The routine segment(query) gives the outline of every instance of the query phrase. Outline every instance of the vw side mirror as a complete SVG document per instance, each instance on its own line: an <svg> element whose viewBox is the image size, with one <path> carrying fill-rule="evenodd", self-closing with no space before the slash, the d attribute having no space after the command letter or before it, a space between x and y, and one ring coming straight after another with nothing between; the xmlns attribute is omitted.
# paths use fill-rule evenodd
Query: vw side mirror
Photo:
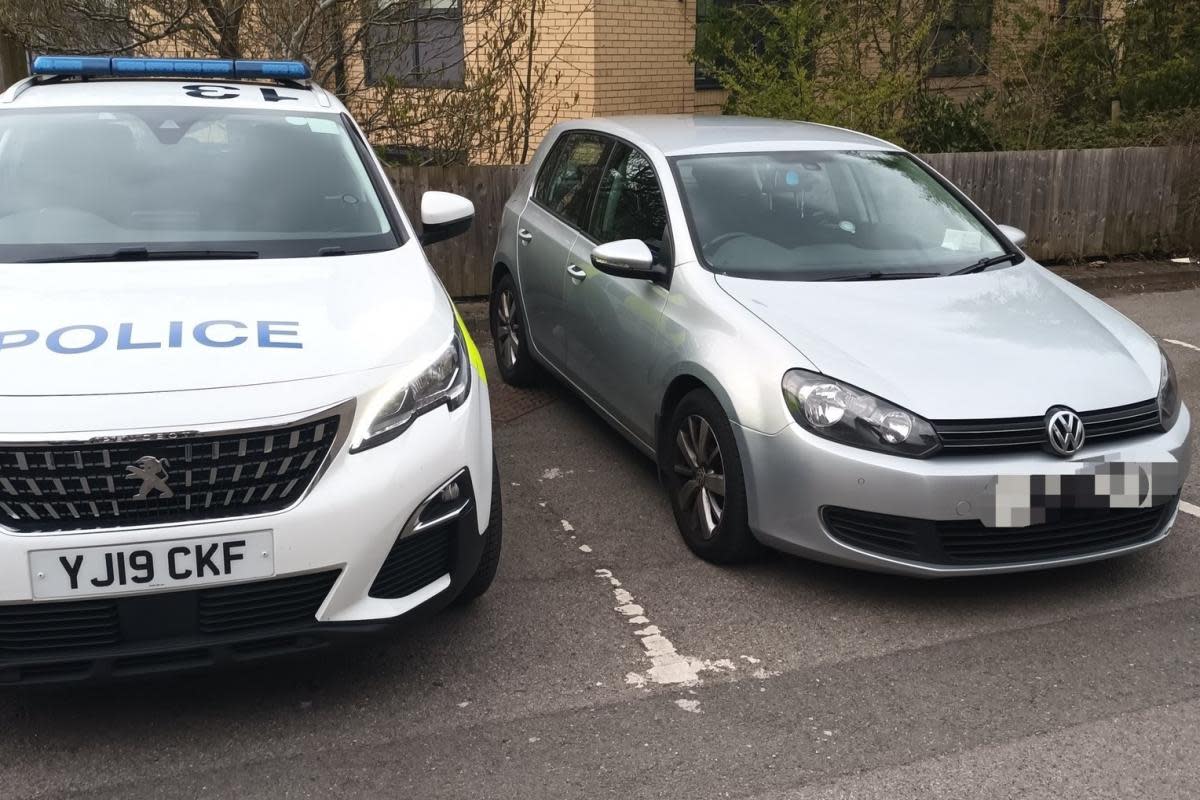
<svg viewBox="0 0 1200 800"><path fill-rule="evenodd" d="M1005 235L1013 245L1019 248L1023 248L1027 240L1027 236L1024 231L1012 226L1002 224L997 226L1000 231Z"/></svg>
<svg viewBox="0 0 1200 800"><path fill-rule="evenodd" d="M593 249L591 256L591 262L596 269L611 276L648 280L657 280L666 276L666 269L661 265L655 263L654 255L645 242L635 239L627 239L602 244Z"/></svg>
<svg viewBox="0 0 1200 800"><path fill-rule="evenodd" d="M437 191L427 191L421 197L421 217L422 229L419 237L423 246L449 239L465 233L470 228L475 212L473 202L457 194Z"/></svg>

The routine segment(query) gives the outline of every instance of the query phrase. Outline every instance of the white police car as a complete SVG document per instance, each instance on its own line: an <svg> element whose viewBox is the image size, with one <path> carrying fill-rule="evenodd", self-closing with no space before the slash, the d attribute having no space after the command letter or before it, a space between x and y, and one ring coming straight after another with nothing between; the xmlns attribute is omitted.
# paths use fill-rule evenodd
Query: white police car
<svg viewBox="0 0 1200 800"><path fill-rule="evenodd" d="M487 387L478 354L421 247L467 229L474 207L464 198L430 191L422 199L420 231L410 225L362 133L336 98L310 83L303 63L40 57L30 78L0 95L0 643L0 684L135 675L302 651L485 592L497 568L501 539L500 495L493 458Z"/></svg>

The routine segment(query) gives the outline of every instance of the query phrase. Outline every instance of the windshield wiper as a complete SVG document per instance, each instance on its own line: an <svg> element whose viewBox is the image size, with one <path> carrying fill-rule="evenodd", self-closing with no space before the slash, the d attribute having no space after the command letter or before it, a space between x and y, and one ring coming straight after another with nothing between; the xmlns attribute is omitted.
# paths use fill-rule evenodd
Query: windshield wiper
<svg viewBox="0 0 1200 800"><path fill-rule="evenodd" d="M992 266L1007 262L1018 263L1025 258L1021 253L1006 253L996 256L982 259L964 268L948 273L951 275L959 275L980 272Z"/></svg>
<svg viewBox="0 0 1200 800"><path fill-rule="evenodd" d="M890 280L913 279L939 277L942 273L932 272L893 272L870 271L864 272L840 274L814 279L818 282L843 281L867 281Z"/></svg>
<svg viewBox="0 0 1200 800"><path fill-rule="evenodd" d="M143 247L125 247L112 252L53 258L27 260L22 263L63 263L86 262L117 262L159 260L203 260L226 259L257 259L259 255L258 251L224 250L153 250Z"/></svg>

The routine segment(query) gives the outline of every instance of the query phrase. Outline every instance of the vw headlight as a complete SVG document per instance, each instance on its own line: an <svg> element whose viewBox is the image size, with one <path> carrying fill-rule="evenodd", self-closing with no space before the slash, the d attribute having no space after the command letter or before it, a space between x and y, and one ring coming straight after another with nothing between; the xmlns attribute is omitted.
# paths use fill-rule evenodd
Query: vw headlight
<svg viewBox="0 0 1200 800"><path fill-rule="evenodd" d="M360 428L349 452L354 453L388 442L402 434L421 415L443 405L452 410L462 405L468 396L471 370L466 353L466 348L456 325L454 334L448 345L437 356L414 375L410 373L399 376L377 393L377 401L364 409L363 417L365 428Z"/></svg>
<svg viewBox="0 0 1200 800"><path fill-rule="evenodd" d="M919 458L928 457L940 447L940 441L931 424L922 418L871 394L823 375L797 369L785 373L782 387L785 400L793 416L800 425L814 434L855 447Z"/></svg>
<svg viewBox="0 0 1200 800"><path fill-rule="evenodd" d="M1181 397L1179 393L1176 375L1172 364L1166 353L1160 349L1161 362L1160 373L1160 383L1157 400L1160 417L1160 423L1164 431L1170 430L1179 414L1181 403Z"/></svg>

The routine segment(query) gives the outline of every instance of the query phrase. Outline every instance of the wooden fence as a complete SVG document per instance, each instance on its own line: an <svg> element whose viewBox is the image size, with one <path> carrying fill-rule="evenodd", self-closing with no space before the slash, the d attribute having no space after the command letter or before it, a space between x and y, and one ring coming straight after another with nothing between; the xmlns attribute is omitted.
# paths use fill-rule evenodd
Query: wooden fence
<svg viewBox="0 0 1200 800"><path fill-rule="evenodd" d="M938 154L925 157L931 165L958 186L995 220L1023 229L1029 236L1027 251L1036 259L1046 261L1184 252L1200 249L1200 149L1166 147Z"/></svg>
<svg viewBox="0 0 1200 800"><path fill-rule="evenodd" d="M1180 253L1200 250L1200 148L1124 148L1113 149L932 154L923 158L975 200L997 222L1013 225L1030 235L1026 250L1035 258L1048 261L1144 254ZM525 168L521 166L462 166L390 169L390 176L409 215L418 218L420 193L430 189L457 192L475 201L476 219L469 234L429 248L429 255L451 295L458 297L485 296L489 291L490 266L503 207Z"/></svg>
<svg viewBox="0 0 1200 800"><path fill-rule="evenodd" d="M525 170L525 166L454 166L450 167L401 167L389 169L389 176L404 208L415 225L419 226L420 197L427 190L455 192L471 199L475 205L476 215L470 230L465 235L428 247L427 254L450 294L457 298L489 295L491 261L495 248L504 205Z"/></svg>

